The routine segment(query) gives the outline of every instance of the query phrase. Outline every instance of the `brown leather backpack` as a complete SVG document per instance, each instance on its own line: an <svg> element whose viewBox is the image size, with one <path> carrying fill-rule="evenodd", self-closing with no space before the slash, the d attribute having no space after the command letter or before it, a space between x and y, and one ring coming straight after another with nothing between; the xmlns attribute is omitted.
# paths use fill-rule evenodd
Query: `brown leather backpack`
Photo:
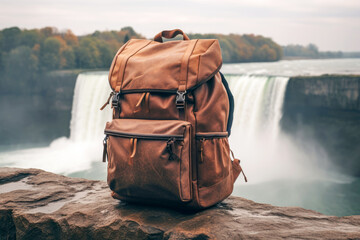
<svg viewBox="0 0 360 240"><path fill-rule="evenodd" d="M163 31L155 36L154 41L143 39L131 39L119 49L112 63L109 74L109 82L113 91L103 109L112 97L113 121L106 123L103 160L108 159L108 183L113 197L121 200L198 209L209 207L225 199L232 193L234 182L242 170L237 159L231 161L228 139L231 128L234 101L225 79L219 71L222 64L221 50L218 41L213 39L190 39L181 30ZM183 40L162 42L162 37L172 38L179 34L183 34Z"/></svg>

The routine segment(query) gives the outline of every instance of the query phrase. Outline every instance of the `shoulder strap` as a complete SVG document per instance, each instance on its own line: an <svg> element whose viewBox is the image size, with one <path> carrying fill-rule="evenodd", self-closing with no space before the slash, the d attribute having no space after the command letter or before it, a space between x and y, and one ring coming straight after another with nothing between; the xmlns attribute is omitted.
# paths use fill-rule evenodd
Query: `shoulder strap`
<svg viewBox="0 0 360 240"><path fill-rule="evenodd" d="M234 104L235 106L234 99L234 98L232 94L227 81L224 76L221 72L219 72L221 76L222 82L226 90L228 96L229 102L229 113L227 127L228 136L230 136L231 132L231 131L233 120Z"/></svg>

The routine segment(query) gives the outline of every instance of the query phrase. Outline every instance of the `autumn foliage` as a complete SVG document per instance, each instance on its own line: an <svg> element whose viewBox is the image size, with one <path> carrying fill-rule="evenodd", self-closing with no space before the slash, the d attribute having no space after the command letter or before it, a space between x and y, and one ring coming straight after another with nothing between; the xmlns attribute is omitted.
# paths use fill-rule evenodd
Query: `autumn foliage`
<svg viewBox="0 0 360 240"><path fill-rule="evenodd" d="M260 35L248 34L241 35L235 34L224 35L222 34L189 34L189 38L197 38L201 39L205 38L212 39L218 39L221 47L223 58L223 63L230 63L253 62L259 62L276 61L281 59L282 55L282 48L276 43L269 38L266 38Z"/></svg>
<svg viewBox="0 0 360 240"><path fill-rule="evenodd" d="M119 31L109 31L101 32L97 31L92 34L84 36L76 36L69 30L62 32L58 31L56 28L48 27L40 29L22 30L16 27L0 30L0 70L11 71L15 62L8 61L12 59L20 62L31 61L32 63L30 67L34 72L51 70L81 68L89 69L96 68L108 68L117 49L130 39L134 37L138 38L143 36L136 33L132 28L128 27L124 28Z"/></svg>
<svg viewBox="0 0 360 240"><path fill-rule="evenodd" d="M61 32L52 27L47 27L40 29L24 30L14 27L0 31L0 71L2 70L16 75L17 63L26 65L26 62L30 62L26 68L31 72L39 72L51 70L80 68L85 69L109 68L113 57L117 50L126 42L132 38L144 38L130 27L123 28L119 31L97 31L92 34L81 36L76 36L69 30ZM222 50L224 63L233 62L274 61L279 60L282 54L281 47L270 39L250 34L246 35L240 35L232 34L228 35L216 34L189 34L190 38L214 38L219 40Z"/></svg>

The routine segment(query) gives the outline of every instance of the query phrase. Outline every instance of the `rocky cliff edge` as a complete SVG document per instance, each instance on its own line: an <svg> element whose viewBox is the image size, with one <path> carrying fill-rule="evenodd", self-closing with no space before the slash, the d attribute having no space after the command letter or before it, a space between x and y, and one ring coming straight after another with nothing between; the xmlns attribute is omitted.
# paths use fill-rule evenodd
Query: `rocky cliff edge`
<svg viewBox="0 0 360 240"><path fill-rule="evenodd" d="M0 168L0 239L278 239L282 238L301 239L360 239L360 216L338 217L322 215L316 212L295 207L276 207L271 205L257 203L240 197L231 197L212 208L196 213L186 213L170 209L129 204L115 200L110 197L110 190L105 182L67 177L35 169Z"/></svg>

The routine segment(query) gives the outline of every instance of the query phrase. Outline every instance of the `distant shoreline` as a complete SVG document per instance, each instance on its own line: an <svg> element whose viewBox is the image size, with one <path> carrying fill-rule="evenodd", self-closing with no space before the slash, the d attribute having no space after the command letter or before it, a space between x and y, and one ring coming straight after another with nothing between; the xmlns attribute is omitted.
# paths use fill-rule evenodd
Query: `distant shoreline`
<svg viewBox="0 0 360 240"><path fill-rule="evenodd" d="M318 58L302 57L294 57L286 56L279 60L279 61L284 60L321 60L338 59L356 59L360 58L360 56L358 57L342 57L326 58Z"/></svg>

